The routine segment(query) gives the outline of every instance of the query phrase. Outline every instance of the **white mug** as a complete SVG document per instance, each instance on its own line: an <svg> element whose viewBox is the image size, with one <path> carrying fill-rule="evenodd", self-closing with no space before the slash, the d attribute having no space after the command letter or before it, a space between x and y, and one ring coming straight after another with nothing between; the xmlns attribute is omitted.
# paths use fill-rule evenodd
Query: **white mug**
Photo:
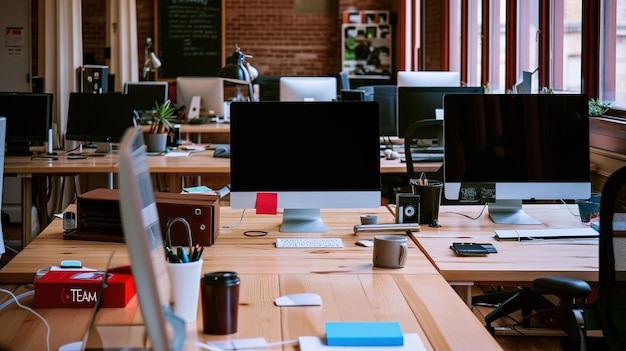
<svg viewBox="0 0 626 351"><path fill-rule="evenodd" d="M380 235L374 237L373 260L373 266L385 268L403 268L406 262L408 250L408 245L406 236L400 235Z"/></svg>

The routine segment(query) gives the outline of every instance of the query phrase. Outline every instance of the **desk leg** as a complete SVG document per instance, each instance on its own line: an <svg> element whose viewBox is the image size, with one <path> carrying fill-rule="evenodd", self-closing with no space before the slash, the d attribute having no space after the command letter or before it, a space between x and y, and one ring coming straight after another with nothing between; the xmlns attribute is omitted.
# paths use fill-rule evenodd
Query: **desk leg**
<svg viewBox="0 0 626 351"><path fill-rule="evenodd" d="M472 306L472 292L473 282L448 282L451 286L457 293L466 304L467 306L471 308Z"/></svg>
<svg viewBox="0 0 626 351"><path fill-rule="evenodd" d="M181 174L173 173L167 173L166 175L167 181L169 188L169 192L175 193L179 193L182 192L183 188L182 180L182 176Z"/></svg>
<svg viewBox="0 0 626 351"><path fill-rule="evenodd" d="M31 217L32 207L32 174L18 174L18 177L21 178L21 193L22 211L21 215L22 225L22 249L28 245L32 239Z"/></svg>

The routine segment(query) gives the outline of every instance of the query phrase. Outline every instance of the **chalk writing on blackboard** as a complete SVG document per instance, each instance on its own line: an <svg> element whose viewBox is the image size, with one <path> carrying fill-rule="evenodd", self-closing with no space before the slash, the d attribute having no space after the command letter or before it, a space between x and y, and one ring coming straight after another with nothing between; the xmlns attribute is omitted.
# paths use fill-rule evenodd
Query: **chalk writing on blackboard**
<svg viewBox="0 0 626 351"><path fill-rule="evenodd" d="M224 25L223 20L223 0L159 0L158 6L157 27L158 38L157 43L157 50L163 64L159 70L159 78L174 78L178 76L215 76L224 63L223 46Z"/></svg>

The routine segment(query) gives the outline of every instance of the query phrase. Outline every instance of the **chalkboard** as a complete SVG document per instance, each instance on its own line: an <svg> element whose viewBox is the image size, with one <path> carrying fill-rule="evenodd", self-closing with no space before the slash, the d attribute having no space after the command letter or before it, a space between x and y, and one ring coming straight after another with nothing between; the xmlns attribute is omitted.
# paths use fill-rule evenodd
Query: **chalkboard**
<svg viewBox="0 0 626 351"><path fill-rule="evenodd" d="M156 0L156 42L155 49L163 65L158 69L158 79L174 79L179 76L215 76L225 63L224 50L224 0Z"/></svg>

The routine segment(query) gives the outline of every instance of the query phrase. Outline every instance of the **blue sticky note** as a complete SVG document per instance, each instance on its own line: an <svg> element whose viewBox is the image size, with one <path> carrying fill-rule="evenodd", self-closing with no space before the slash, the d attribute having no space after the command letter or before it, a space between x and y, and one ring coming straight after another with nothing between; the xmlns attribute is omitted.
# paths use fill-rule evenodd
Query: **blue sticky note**
<svg viewBox="0 0 626 351"><path fill-rule="evenodd" d="M327 346L402 346L404 343L403 333L398 322L326 322L325 325Z"/></svg>

